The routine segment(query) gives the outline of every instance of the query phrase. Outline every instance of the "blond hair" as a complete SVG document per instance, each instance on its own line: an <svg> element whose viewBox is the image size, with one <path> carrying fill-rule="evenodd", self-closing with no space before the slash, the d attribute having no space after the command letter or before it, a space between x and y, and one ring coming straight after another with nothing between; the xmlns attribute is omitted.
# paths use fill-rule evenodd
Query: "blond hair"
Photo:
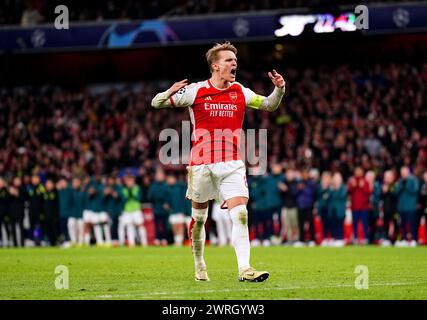
<svg viewBox="0 0 427 320"><path fill-rule="evenodd" d="M218 56L220 51L231 51L235 54L237 54L237 50L235 46L233 45L228 41L227 41L223 43L216 43L212 48L207 51L206 56L207 62L209 66L211 73L213 72L212 67L211 68L212 64L220 58Z"/></svg>

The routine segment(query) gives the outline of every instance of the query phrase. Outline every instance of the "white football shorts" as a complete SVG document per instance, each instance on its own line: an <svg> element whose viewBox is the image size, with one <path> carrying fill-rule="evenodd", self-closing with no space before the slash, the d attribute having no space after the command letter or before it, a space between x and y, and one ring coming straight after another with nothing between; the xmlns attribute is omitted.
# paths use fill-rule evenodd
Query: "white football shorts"
<svg viewBox="0 0 427 320"><path fill-rule="evenodd" d="M221 204L225 201L235 197L249 197L248 187L246 177L246 169L242 160L231 160L233 161L220 162L216 163L191 166L187 166L188 176L188 185L186 197L198 203L203 203L209 200L215 199L219 200Z"/></svg>
<svg viewBox="0 0 427 320"><path fill-rule="evenodd" d="M109 220L108 214L105 212L94 212L90 210L84 210L83 213L83 220L85 223L94 224L107 223Z"/></svg>
<svg viewBox="0 0 427 320"><path fill-rule="evenodd" d="M141 211L135 211L133 212L123 212L119 219L120 219L120 222L124 225L140 225L144 223L144 219L143 214Z"/></svg>
<svg viewBox="0 0 427 320"><path fill-rule="evenodd" d="M184 219L186 218L185 214L181 213L173 213L175 214L170 214L169 219L169 223L172 224L180 224L185 223L186 220Z"/></svg>

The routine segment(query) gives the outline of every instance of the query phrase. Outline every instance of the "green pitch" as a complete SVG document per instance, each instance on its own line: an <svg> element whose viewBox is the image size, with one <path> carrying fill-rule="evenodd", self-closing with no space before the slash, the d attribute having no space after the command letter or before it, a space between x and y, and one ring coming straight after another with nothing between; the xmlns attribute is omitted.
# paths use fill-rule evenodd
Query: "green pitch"
<svg viewBox="0 0 427 320"><path fill-rule="evenodd" d="M409 248L354 247L338 248L296 248L282 247L256 248L252 249L252 263L256 268L270 271L270 277L265 283L241 283L237 281L236 266L234 251L231 247L226 248L208 247L204 250L211 282L203 283L193 281L193 263L190 248L165 247L161 248L151 247L149 248L92 248L70 249L47 248L31 249L0 249L0 299L252 299L427 299L427 247ZM355 269L358 264L368 266L369 276L369 289L355 289L356 274ZM63 274L55 274L55 268L58 264L68 267L69 275L68 289L55 289L55 278Z"/></svg>

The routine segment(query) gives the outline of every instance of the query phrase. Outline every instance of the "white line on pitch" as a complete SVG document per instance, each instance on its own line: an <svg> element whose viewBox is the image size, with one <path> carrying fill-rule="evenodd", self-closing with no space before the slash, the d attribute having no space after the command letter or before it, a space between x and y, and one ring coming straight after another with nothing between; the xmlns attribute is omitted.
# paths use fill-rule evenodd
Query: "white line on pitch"
<svg viewBox="0 0 427 320"><path fill-rule="evenodd" d="M336 284L338 285L324 286L305 286L307 287L299 286L290 287L260 288L252 288L230 289L223 289L217 290L213 289L209 290L179 291L171 292L152 292L132 294L103 295L98 296L95 298L105 299L109 299L129 297L138 297L150 296L173 295L171 296L179 295L211 293L241 292L244 291L280 291L284 290L307 289L318 289L335 288L350 287L354 287L354 284ZM427 282L397 282L393 283L378 283L370 284L370 286L402 286L409 285L411 286L423 284L427 284Z"/></svg>

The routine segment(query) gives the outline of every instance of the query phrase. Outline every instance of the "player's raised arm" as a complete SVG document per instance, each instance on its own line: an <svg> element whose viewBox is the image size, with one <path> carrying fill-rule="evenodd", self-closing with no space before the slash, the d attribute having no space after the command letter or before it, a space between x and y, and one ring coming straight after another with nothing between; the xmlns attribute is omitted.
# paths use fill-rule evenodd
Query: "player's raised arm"
<svg viewBox="0 0 427 320"><path fill-rule="evenodd" d="M188 105L183 105L185 101L185 99L179 99L185 94L186 88L188 84L188 79L183 80L175 83L167 90L163 92L159 93L153 98L151 103L152 107L157 108L177 107L184 106ZM182 94L178 97L177 94Z"/></svg>
<svg viewBox="0 0 427 320"><path fill-rule="evenodd" d="M268 72L268 75L275 87L272 93L267 97L257 94L250 90L245 87L245 95L247 103L247 106L252 108L269 111L271 112L277 109L280 103L285 92L285 87L286 83L282 76L274 69L270 72Z"/></svg>

